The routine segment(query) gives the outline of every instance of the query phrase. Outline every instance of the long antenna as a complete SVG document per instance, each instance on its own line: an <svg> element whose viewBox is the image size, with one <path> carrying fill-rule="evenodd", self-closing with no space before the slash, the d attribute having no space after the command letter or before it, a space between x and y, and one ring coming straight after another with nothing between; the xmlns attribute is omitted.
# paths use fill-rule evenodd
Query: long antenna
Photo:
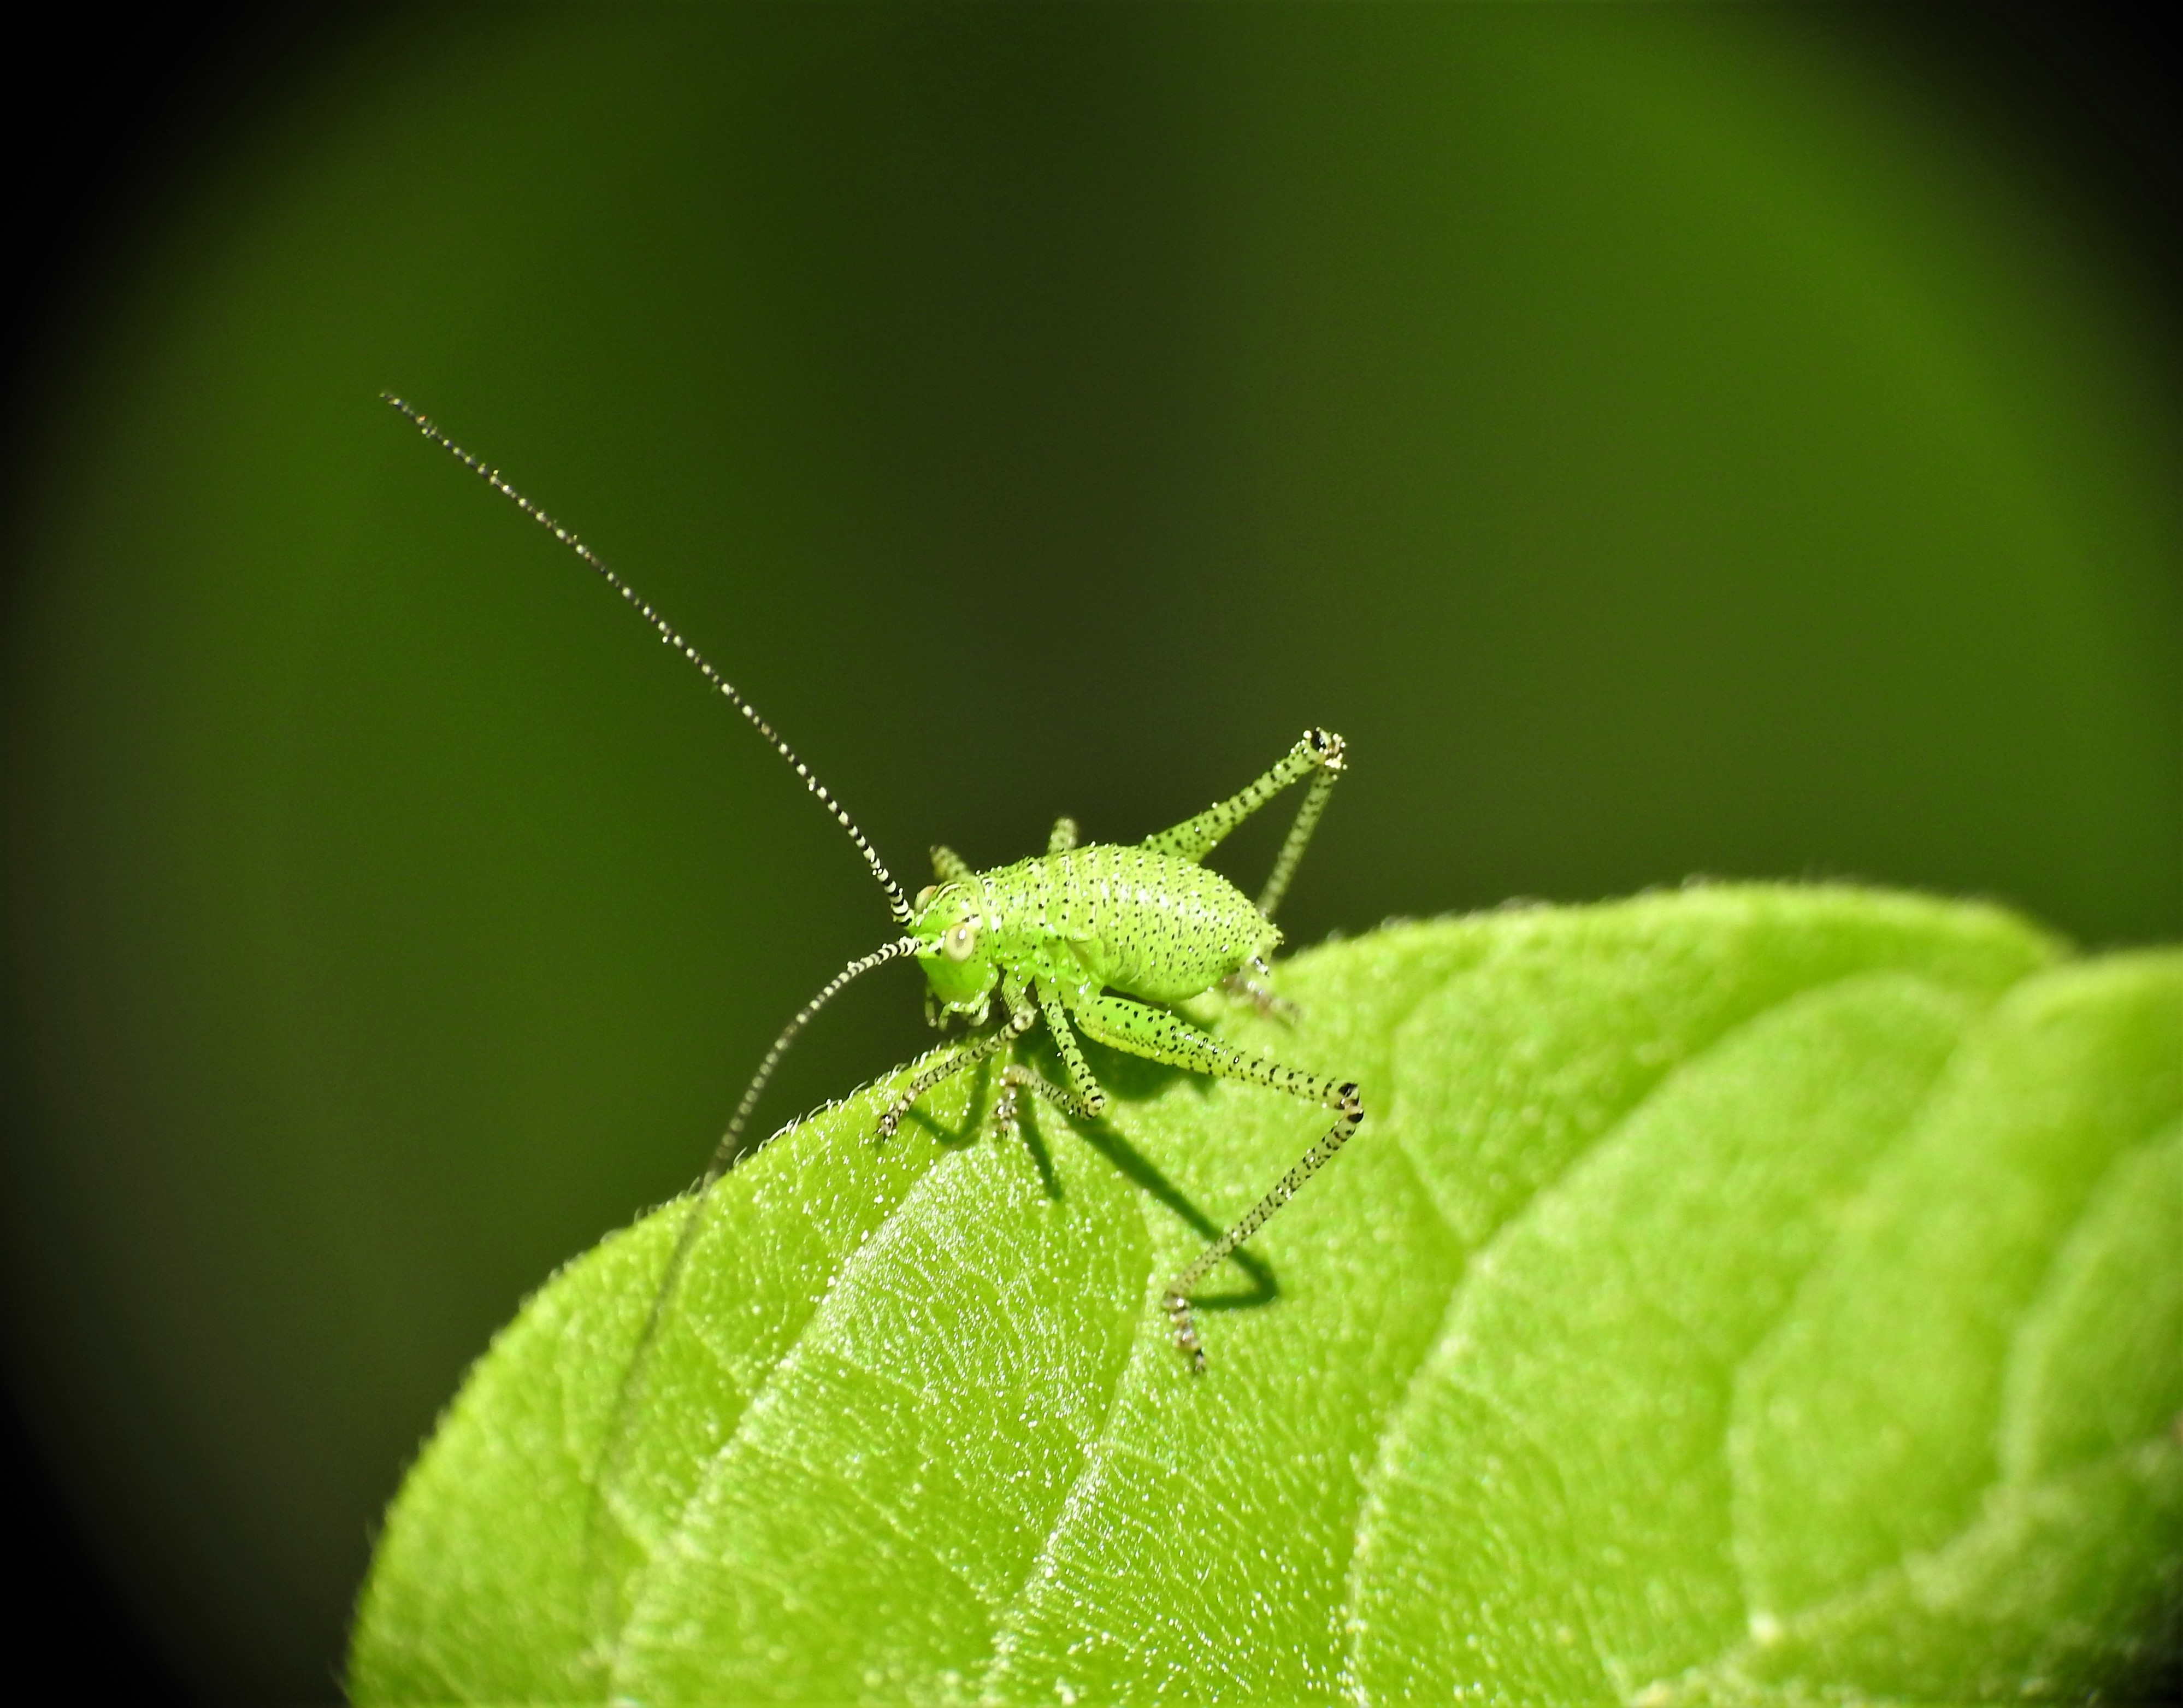
<svg viewBox="0 0 2183 1708"><path fill-rule="evenodd" d="M829 1001L850 982L878 966L902 956L915 954L919 946L917 938L905 936L849 963L826 984L792 1018L767 1052L733 1115L697 1191L701 1197L736 1160L741 1153L742 1135L748 1118L778 1065L802 1032Z"/></svg>
<svg viewBox="0 0 2183 1708"><path fill-rule="evenodd" d="M680 652L793 769L808 789L847 834L886 895L896 922L908 927L915 918L910 902L853 820L766 720L726 678L575 534L514 488L500 473L454 442L429 417L397 394L382 392L383 400L409 420L425 437L445 450L577 555L652 626L664 643Z"/></svg>

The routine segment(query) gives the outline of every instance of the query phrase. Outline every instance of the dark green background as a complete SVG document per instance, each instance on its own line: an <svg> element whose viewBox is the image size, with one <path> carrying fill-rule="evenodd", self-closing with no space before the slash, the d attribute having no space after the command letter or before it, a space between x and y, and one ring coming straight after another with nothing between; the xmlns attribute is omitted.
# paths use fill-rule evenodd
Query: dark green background
<svg viewBox="0 0 2183 1708"><path fill-rule="evenodd" d="M323 1694L374 1516L466 1362L550 1267L694 1175L772 1028L888 921L853 854L761 746L577 565L375 401L403 391L590 537L788 732L913 885L935 839L984 865L1031 850L1064 809L1096 838L1134 839L1241 784L1314 721L1341 731L1355 762L1291 899L1293 938L1525 895L1584 899L1702 874L1848 876L2006 898L2093 944L2174 937L2183 926L2176 377L2169 325L2084 225L1832 14L1740 10L836 10L467 13L368 31L230 131L93 300L20 470L8 669L13 1069L24 1092L7 1186L9 1316L19 1377L92 1527L198 1680L230 1695ZM783 1076L775 1121L919 1048L914 976L892 969L851 994ZM1272 846L1260 835L1226 864L1255 880Z"/></svg>

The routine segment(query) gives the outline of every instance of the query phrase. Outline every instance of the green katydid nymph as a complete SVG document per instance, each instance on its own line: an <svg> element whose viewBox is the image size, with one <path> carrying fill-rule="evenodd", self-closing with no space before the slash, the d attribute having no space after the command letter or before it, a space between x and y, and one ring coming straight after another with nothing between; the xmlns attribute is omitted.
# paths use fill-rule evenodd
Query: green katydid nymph
<svg viewBox="0 0 2183 1708"><path fill-rule="evenodd" d="M1358 1130L1364 1114L1358 1085L1247 1054L1190 1024L1172 1006L1220 988L1272 1012L1283 1007L1267 986L1267 959L1281 939L1272 919L1344 764L1342 741L1325 730L1308 730L1285 757L1238 793L1137 844L1079 844L1074 821L1060 819L1043 854L979 873L944 846L932 849L936 882L910 899L848 814L738 691L589 548L402 398L388 395L388 403L578 555L754 726L842 827L885 893L901 936L843 967L790 1021L762 1060L697 1190L697 1201L742 1154L749 1116L782 1056L819 1010L851 981L894 959L914 957L926 976L926 1015L936 1026L962 1016L969 1035L907 1084L879 1118L876 1137L889 1138L919 1098L944 1080L998 1055L1007 1056L992 1119L998 1132L1013 1137L1027 1093L1086 1121L1101 1116L1108 1101L1080 1048L1078 1032L1112 1049L1188 1071L1280 1091L1333 1113L1334 1122L1237 1222L1165 1284L1162 1296L1175 1345L1194 1374L1207 1363L1191 1305L1197 1282L1269 1221ZM1286 788L1309 778L1309 787L1257 902L1200 862L1236 826ZM1016 1045L1042 1018L1064 1067L1067 1083L1056 1084L1014 1057ZM692 1214L653 1310L655 1324L698 1226Z"/></svg>

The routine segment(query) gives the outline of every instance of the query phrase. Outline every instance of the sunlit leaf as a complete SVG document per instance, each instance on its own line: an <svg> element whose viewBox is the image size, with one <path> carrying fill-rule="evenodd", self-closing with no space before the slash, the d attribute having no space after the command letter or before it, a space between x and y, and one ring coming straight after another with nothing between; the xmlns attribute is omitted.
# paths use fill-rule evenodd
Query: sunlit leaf
<svg viewBox="0 0 2183 1708"><path fill-rule="evenodd" d="M2183 954L2058 962L2052 943L2001 911L1852 890L1714 887L1616 904L1403 926L1300 955L1280 969L1293 1026L1207 999L1196 1012L1242 1044L1364 1086L1363 1132L1204 1299L1209 1373L1187 1375L1156 1305L1162 1282L1323 1130L1325 1115L1275 1095L1097 1055L1114 1106L1081 1132L1049 1113L1010 1144L987 1132L984 1083L954 1085L884 1147L872 1138L888 1081L793 1127L719 1183L645 1357L631 1363L686 1208L675 1205L586 1254L542 1288L480 1362L397 1499L360 1610L350 1681L358 1700L1394 1700L1468 1690L1562 1702L2070 1694L2135 1676L2183 1593Z"/></svg>

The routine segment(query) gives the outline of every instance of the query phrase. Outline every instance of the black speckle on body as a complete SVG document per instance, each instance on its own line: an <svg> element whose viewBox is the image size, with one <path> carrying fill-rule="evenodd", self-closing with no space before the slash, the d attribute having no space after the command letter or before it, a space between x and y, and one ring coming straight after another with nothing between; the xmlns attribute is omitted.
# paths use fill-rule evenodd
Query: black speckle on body
<svg viewBox="0 0 2183 1708"><path fill-rule="evenodd" d="M981 876L991 905L1007 920L1036 924L1038 933L1069 944L1095 983L1153 1002L1171 1003L1197 996L1274 947L1280 934L1244 894L1219 874L1188 861L1136 846L1095 844L1026 860Z"/></svg>

